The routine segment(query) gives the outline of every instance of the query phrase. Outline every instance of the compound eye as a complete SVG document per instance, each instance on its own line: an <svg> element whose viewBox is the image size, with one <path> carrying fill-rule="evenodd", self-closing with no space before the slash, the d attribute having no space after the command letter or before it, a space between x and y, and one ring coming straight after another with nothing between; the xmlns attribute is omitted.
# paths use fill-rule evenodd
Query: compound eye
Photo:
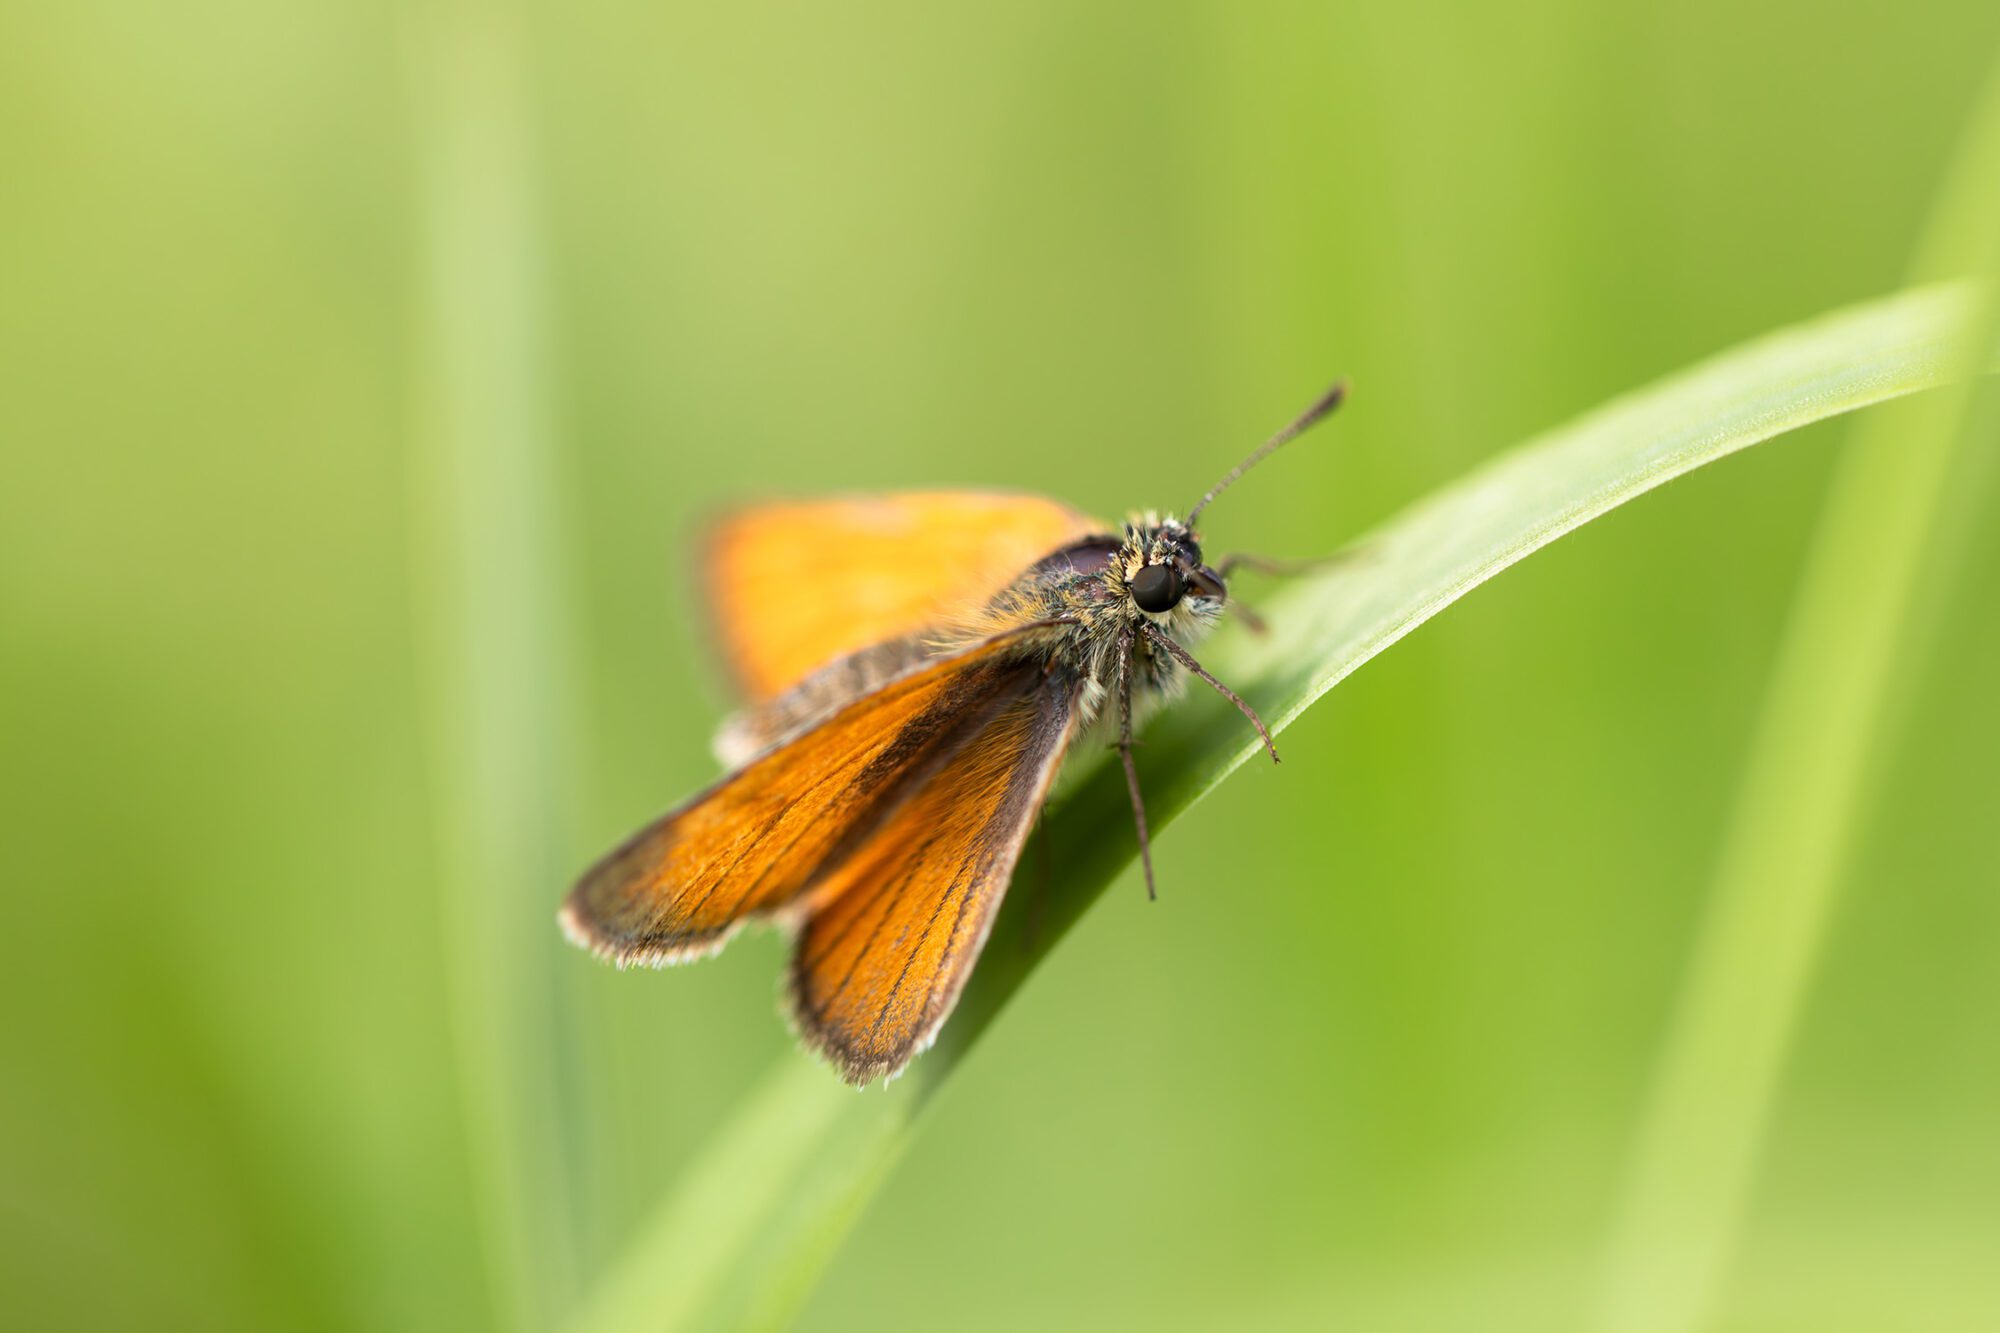
<svg viewBox="0 0 2000 1333"><path fill-rule="evenodd" d="M1135 602L1144 611L1157 614L1170 610L1181 600L1184 592L1183 582L1178 572L1169 565L1149 565L1142 569L1130 580L1129 587Z"/></svg>

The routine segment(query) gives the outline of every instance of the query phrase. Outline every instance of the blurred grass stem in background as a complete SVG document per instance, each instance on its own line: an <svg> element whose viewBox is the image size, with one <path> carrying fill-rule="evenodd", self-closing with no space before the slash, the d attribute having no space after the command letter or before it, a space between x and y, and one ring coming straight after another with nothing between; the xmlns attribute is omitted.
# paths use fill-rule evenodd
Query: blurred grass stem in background
<svg viewBox="0 0 2000 1333"><path fill-rule="evenodd" d="M439 887L462 1107L496 1317L506 1328L546 1328L572 1298L570 1154L561 1140L556 1048L559 1008L550 959L548 888L566 873L559 776L578 763L560 702L571 694L561 653L572 637L560 609L563 568L548 413L535 181L529 154L518 17L508 0L434 0L411 24L411 80L421 178L414 503L417 641L424 660Z"/></svg>
<svg viewBox="0 0 2000 1333"><path fill-rule="evenodd" d="M1881 408L1857 420L1836 471L1755 731L1709 895L1708 919L1697 939L1636 1146L1630 1190L1611 1242L1600 1326L1608 1333L1688 1333L1708 1325L1758 1164L1759 1148L1854 844L1868 833L1871 791L1909 713L1897 697L1917 688L1930 637L1923 622L1926 591L1956 580L1972 506L1982 503L1993 442L1970 431L1980 369L1997 330L1992 280L2000 271L2000 70L1995 73L1911 268L1916 282L1970 276L1978 282L1951 347L1947 384L1931 393Z"/></svg>

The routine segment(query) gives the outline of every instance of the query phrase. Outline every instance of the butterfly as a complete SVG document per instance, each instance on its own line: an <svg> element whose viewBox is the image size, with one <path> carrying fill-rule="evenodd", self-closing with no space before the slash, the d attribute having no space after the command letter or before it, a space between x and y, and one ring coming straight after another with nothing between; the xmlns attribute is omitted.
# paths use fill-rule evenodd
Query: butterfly
<svg viewBox="0 0 2000 1333"><path fill-rule="evenodd" d="M674 964L713 954L746 922L776 922L794 934L785 1001L799 1037L857 1086L896 1075L935 1039L971 975L1025 842L1067 754L1090 727L1114 728L1150 897L1154 870L1132 739L1137 711L1197 678L1236 704L1277 760L1268 730L1252 708L1202 667L1189 648L1218 622L1228 604L1226 579L1242 558L1205 563L1196 524L1206 505L1256 463L1336 409L1346 388L1340 383L1223 477L1182 518L1143 512L1115 531L1053 500L1004 493L932 492L757 506L727 516L709 532L706 564L721 641L749 704L722 726L715 749L730 770L714 785L642 829L591 867L569 893L559 917L568 938L621 966Z"/></svg>

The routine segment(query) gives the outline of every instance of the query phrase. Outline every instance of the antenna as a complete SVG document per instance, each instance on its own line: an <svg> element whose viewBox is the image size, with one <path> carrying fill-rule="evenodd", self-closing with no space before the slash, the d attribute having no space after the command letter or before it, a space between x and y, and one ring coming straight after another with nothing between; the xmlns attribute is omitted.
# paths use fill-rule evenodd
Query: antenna
<svg viewBox="0 0 2000 1333"><path fill-rule="evenodd" d="M1189 512L1185 521L1192 528L1200 512L1224 490L1252 467L1334 411L1343 401L1348 386L1343 379L1332 386L1302 414L1261 445L1213 486Z"/></svg>

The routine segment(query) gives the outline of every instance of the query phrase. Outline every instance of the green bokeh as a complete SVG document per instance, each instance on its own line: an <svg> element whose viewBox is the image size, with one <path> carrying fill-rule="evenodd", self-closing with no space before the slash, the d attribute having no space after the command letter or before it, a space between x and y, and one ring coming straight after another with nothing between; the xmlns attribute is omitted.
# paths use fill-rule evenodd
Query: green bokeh
<svg viewBox="0 0 2000 1333"><path fill-rule="evenodd" d="M1322 552L1521 436L1751 334L1894 288L2000 38L1991 3L1223 5L716 6L68 1L0 8L0 883L0 1304L20 1327L481 1328L497 1320L478 1234L493 1189L465 1127L447 931L454 814L450 656L439 652L439 475L432 452L438 268L513 275L485 324L526 332L494 416L546 457L523 592L561 632L530 644L558 746L500 777L546 793L550 854L492 902L555 978L549 1173L568 1178L575 1222L541 1219L586 1283L789 1041L771 1003L780 942L753 935L701 969L620 976L560 944L550 918L569 874L626 829L709 779L706 737L726 701L701 628L688 533L729 498L964 482L1045 490L1098 512L1182 504L1337 372L1356 386L1339 422L1250 478L1209 516L1218 541L1284 554ZM1702 472L1556 545L1369 666L1291 731L1282 770L1251 766L1161 839L1159 904L1129 875L1035 979L963 1072L806 1309L807 1327L1582 1328L1635 1128L1834 446L1835 424ZM1772 1121L1718 1320L1744 1330L2000 1326L2000 823L1996 528L1990 505L1875 797ZM452 199L451 88L508 68L474 133L514 165L499 199ZM501 235L498 260L454 247Z"/></svg>

